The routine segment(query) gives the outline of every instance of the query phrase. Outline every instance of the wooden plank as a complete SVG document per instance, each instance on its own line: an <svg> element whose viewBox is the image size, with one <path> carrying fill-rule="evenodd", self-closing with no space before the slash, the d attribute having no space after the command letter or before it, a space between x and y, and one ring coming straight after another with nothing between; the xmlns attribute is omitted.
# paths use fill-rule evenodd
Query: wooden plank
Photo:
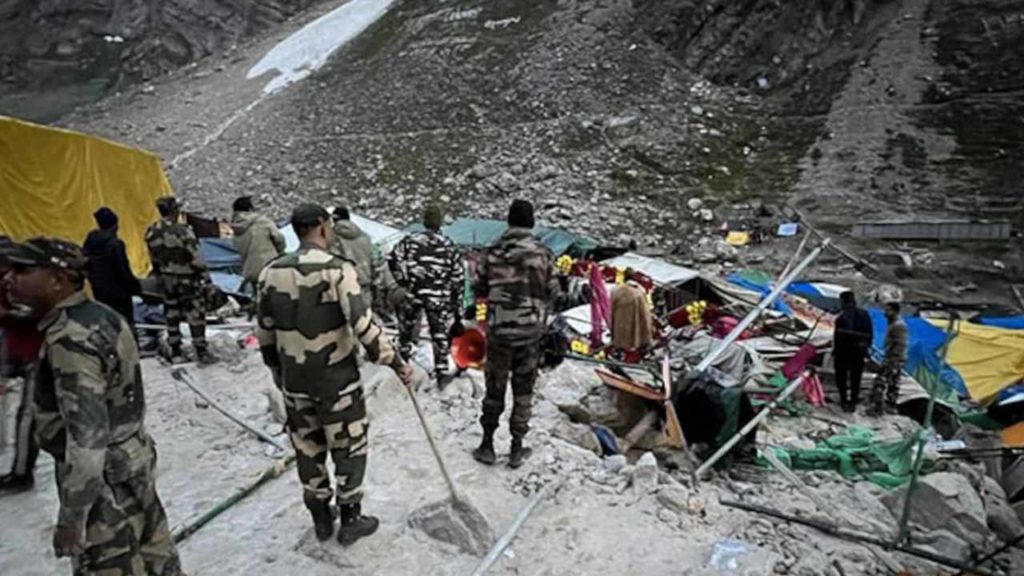
<svg viewBox="0 0 1024 576"><path fill-rule="evenodd" d="M595 372L604 384L608 386L616 389L642 398L658 402L664 401L664 396L658 391L646 386L618 376L604 370L596 369Z"/></svg>

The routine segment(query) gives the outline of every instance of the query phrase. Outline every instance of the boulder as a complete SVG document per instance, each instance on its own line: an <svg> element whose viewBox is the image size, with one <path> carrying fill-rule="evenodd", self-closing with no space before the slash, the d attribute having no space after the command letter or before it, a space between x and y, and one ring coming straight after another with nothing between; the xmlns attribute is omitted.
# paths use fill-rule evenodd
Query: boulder
<svg viewBox="0 0 1024 576"><path fill-rule="evenodd" d="M632 481L634 491L637 496L643 496L654 492L658 486L658 468L657 461L653 453L646 451L636 463L634 468Z"/></svg>
<svg viewBox="0 0 1024 576"><path fill-rule="evenodd" d="M659 504L674 512L679 513L688 511L689 492L683 486L676 484L661 485L656 497Z"/></svg>
<svg viewBox="0 0 1024 576"><path fill-rule="evenodd" d="M1024 526L1014 510L1008 502L1003 488L992 478L985 476L982 480L982 484L979 493L984 506L987 523L990 529L1000 538L1005 541L1010 541L1024 532Z"/></svg>
<svg viewBox="0 0 1024 576"><path fill-rule="evenodd" d="M920 479L912 499L910 522L925 531L945 530L974 547L979 547L984 544L988 531L985 509L981 498L965 476L948 472L932 473ZM895 517L901 517L907 488L905 487L884 497L883 501Z"/></svg>
<svg viewBox="0 0 1024 576"><path fill-rule="evenodd" d="M595 435L588 425L574 423L563 418L555 426L551 431L552 436L581 447L596 454L601 454L601 447Z"/></svg>

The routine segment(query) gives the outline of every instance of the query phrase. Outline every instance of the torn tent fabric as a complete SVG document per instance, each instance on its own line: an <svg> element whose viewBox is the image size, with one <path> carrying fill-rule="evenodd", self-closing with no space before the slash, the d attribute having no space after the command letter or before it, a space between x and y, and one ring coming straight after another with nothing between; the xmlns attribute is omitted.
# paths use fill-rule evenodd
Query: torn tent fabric
<svg viewBox="0 0 1024 576"><path fill-rule="evenodd" d="M951 363L943 363L941 357L942 347L946 340L946 333L923 318L910 316L904 316L908 334L907 355L904 370L928 391L934 390L937 399L947 401L955 401L957 395L968 396L968 390L963 377ZM871 354L873 359L879 363L882 359L888 322L880 308L868 308L874 330Z"/></svg>
<svg viewBox="0 0 1024 576"><path fill-rule="evenodd" d="M1024 379L1024 332L992 326L980 325L961 321L958 325L958 331L949 348L947 361L959 374L970 397L975 401L986 404L997 398L999 393ZM933 320L933 328L940 331L945 325L945 320Z"/></svg>
<svg viewBox="0 0 1024 576"><path fill-rule="evenodd" d="M787 466L796 470L834 470L845 478L854 480L863 478L885 488L895 488L909 481L912 472L913 460L919 432L911 434L904 438L886 441L876 440L871 429L859 426L850 426L844 434L835 435L819 443L813 449L789 449L778 447L769 448ZM770 466L767 461L759 457L759 465Z"/></svg>

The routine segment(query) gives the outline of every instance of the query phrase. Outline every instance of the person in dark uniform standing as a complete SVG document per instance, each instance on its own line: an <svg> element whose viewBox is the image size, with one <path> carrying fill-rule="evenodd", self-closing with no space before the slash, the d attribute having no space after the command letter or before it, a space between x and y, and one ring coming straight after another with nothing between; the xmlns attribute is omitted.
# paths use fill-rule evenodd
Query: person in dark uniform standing
<svg viewBox="0 0 1024 576"><path fill-rule="evenodd" d="M871 347L873 336L873 328L870 316L865 310L857 306L854 292L846 291L840 295L842 310L835 323L833 347L833 355L836 383L839 390L841 407L846 412L854 412L860 400L860 392L865 363Z"/></svg>

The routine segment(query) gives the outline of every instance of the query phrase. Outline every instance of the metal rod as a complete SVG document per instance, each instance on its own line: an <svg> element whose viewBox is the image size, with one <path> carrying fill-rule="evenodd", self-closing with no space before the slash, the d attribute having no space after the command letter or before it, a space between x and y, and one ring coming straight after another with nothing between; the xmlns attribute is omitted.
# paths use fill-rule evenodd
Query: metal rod
<svg viewBox="0 0 1024 576"><path fill-rule="evenodd" d="M191 373L185 368L172 369L172 377L182 382L201 398L208 403L216 410L225 416L230 420L251 433L261 440L277 448L283 452L287 452L287 448L271 436L245 422L224 408L199 388L195 382Z"/></svg>
<svg viewBox="0 0 1024 576"><path fill-rule="evenodd" d="M783 391L756 415L739 431L735 434L694 472L694 477L695 483L709 469L723 457L746 435L768 416L770 412L793 393L802 382L803 375L801 374L791 381Z"/></svg>
<svg viewBox="0 0 1024 576"><path fill-rule="evenodd" d="M919 431L918 445L910 481L907 490L899 524L896 543L909 542L909 524L913 495L916 490L919 476L924 459L924 450L926 442L924 431L931 429L935 403L935 387L934 383L927 391L929 396L924 422ZM955 312L950 311L949 321L947 325L946 337L941 354L940 368L946 363L950 342L953 338L956 327L957 316Z"/></svg>
<svg viewBox="0 0 1024 576"><path fill-rule="evenodd" d="M873 544L887 550L894 550L949 567L975 574L979 576L1001 576L996 573L969 566L963 562L910 546L893 542L874 536L842 528L822 522L794 516L766 507L744 502L725 500L720 500L720 504L727 507L739 509L764 515L814 528L831 536L846 540Z"/></svg>
<svg viewBox="0 0 1024 576"><path fill-rule="evenodd" d="M417 398L411 386L403 385L409 396L434 456L451 495L452 501L461 501L444 459L437 445L433 434L421 408Z"/></svg>
<svg viewBox="0 0 1024 576"><path fill-rule="evenodd" d="M292 453L265 471L252 483L244 487L228 498L192 522L174 531L172 538L175 544L182 542L218 516L271 480L278 478L296 461L296 455Z"/></svg>
<svg viewBox="0 0 1024 576"><path fill-rule="evenodd" d="M776 281L777 282L781 281L787 274L802 253L805 248L807 243L812 235L811 231L806 231L798 247L789 260Z"/></svg>
<svg viewBox="0 0 1024 576"><path fill-rule="evenodd" d="M1024 541L1024 533L1022 533L1010 541L1005 543L1000 547L986 555L976 562L979 567L990 560L1009 549ZM969 571L961 570L954 576L964 576L970 573L978 572L976 568Z"/></svg>
<svg viewBox="0 0 1024 576"><path fill-rule="evenodd" d="M819 510L838 522L841 515L839 509L835 508L819 495L810 489L796 473L780 460L769 447L761 452L766 460L803 494L813 502ZM898 574L903 568L881 549L874 544L864 543L865 547L888 568L891 573ZM859 522L859 518L854 518Z"/></svg>
<svg viewBox="0 0 1024 576"><path fill-rule="evenodd" d="M549 495L551 487L548 483L535 493L520 512L507 532L498 540L475 570L472 576L481 576L495 563L512 541L525 522L530 516L538 504Z"/></svg>
<svg viewBox="0 0 1024 576"><path fill-rule="evenodd" d="M816 248L779 282L774 287L770 293L749 313L734 328L695 368L697 373L701 373L707 370L730 345L736 341L743 331L747 329L775 300L821 253L831 242L826 239Z"/></svg>

